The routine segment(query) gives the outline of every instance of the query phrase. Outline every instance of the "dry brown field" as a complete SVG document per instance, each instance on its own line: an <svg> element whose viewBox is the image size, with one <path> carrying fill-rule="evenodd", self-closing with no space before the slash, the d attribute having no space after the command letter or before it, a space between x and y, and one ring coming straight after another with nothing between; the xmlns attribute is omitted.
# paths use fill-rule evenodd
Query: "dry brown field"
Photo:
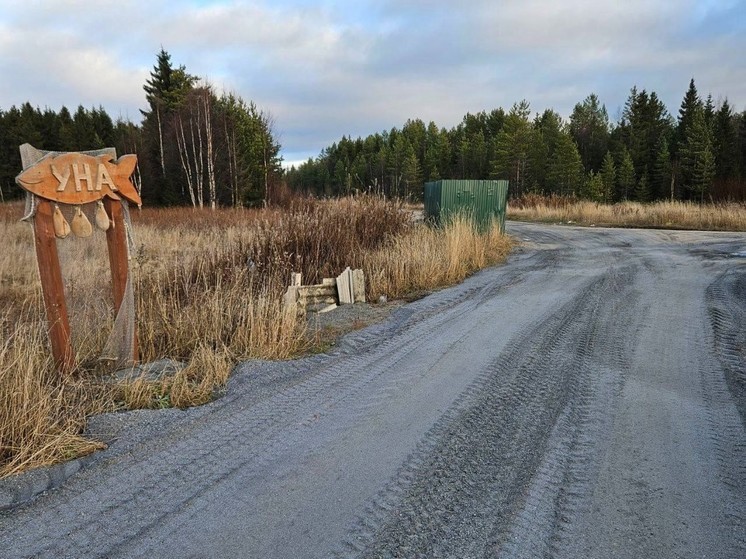
<svg viewBox="0 0 746 559"><path fill-rule="evenodd" d="M133 209L134 246L131 257L140 357L144 363L169 358L187 364L178 374L156 381L144 377L113 381L111 367L98 358L114 319L109 293L110 274L102 232L87 239L69 238L58 241L76 358L74 373L63 379L56 372L50 356L31 225L20 222L24 205L16 203L0 205L0 237L5 240L0 260L0 477L89 453L103 445L82 435L88 417L93 414L127 409L198 405L210 400L215 390L224 385L235 362L251 358L286 359L312 350L316 339L305 318L284 307L282 299L291 272L301 272L307 285L338 274L347 266L363 269L367 277L367 298L375 302L381 294L393 299L456 283L475 271L506 258L512 242L495 227L479 234L466 219L456 219L441 230L414 223L411 212L399 203L366 196L327 202L306 199L293 201L288 207L249 210Z"/></svg>
<svg viewBox="0 0 746 559"><path fill-rule="evenodd" d="M626 201L615 204L606 204L564 197L528 195L511 201L508 206L508 219L555 223L571 223L580 225L595 226L659 228L723 231L746 231L746 203L734 203L699 204L694 202L666 201L644 204Z"/></svg>

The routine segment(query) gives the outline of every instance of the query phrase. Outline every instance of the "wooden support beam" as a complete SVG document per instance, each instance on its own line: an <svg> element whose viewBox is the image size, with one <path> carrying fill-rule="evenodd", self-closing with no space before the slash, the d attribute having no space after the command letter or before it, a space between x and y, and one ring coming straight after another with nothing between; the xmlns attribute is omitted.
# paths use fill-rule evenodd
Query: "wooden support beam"
<svg viewBox="0 0 746 559"><path fill-rule="evenodd" d="M74 366L74 355L71 343L69 319L64 294L64 289L59 261L53 222L53 203L47 200L39 199L34 219L35 244L41 283L46 310L49 336L56 370L63 375L69 374Z"/></svg>
<svg viewBox="0 0 746 559"><path fill-rule="evenodd" d="M104 207L111 221L111 226L106 232L108 251L112 282L113 298L115 314L119 311L125 294L129 269L126 227L121 202L112 200L104 197ZM135 331L133 338L132 358L134 362L138 361L138 339Z"/></svg>

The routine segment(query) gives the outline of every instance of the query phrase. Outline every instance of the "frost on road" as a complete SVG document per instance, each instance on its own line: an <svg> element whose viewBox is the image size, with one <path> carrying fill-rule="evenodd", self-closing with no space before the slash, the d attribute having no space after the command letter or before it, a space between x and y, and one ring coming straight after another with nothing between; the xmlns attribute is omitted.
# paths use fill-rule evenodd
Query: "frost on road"
<svg viewBox="0 0 746 559"><path fill-rule="evenodd" d="M242 363L223 398L203 408L105 418L99 425L123 423L115 443L61 487L0 516L0 548L4 557L230 557L257 558L390 557L455 558L506 557L593 558L746 557L746 263L744 234L592 229L510 224L509 231L525 244L504 266L483 271L465 282L399 309L387 322L350 335L332 353L287 363Z"/></svg>

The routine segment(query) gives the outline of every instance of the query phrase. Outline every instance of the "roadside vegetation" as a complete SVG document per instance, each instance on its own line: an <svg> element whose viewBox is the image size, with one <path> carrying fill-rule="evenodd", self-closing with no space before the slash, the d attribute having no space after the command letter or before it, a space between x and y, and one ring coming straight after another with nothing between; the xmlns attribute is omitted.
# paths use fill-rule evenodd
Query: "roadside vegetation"
<svg viewBox="0 0 746 559"><path fill-rule="evenodd" d="M366 196L325 202L305 198L288 200L286 207L251 210L146 209L132 212L136 246L132 259L141 361L148 362L169 358L187 364L179 373L158 380L144 377L116 380L98 357L113 320L108 297L109 277L105 241L69 238L58 242L65 281L77 366L70 378L60 379L55 372L50 355L31 227L18 221L23 212L22 204L0 204L0 233L6 242L0 258L0 295L0 477L89 453L103 445L82 435L88 415L135 408L184 407L207 402L226 381L235 362L249 358L286 359L313 350L314 336L303 317L284 307L282 299L291 271L302 272L305 284L335 276L347 266L364 268L369 300L403 297L455 283L482 267L505 258L511 243L496 227L479 234L466 219L457 218L440 230L413 223L411 211L397 202Z"/></svg>
<svg viewBox="0 0 746 559"><path fill-rule="evenodd" d="M553 223L568 223L590 226L636 227L724 231L746 231L746 203L723 203L703 204L681 201L662 201L651 203L643 203L627 201L611 204L607 204L563 196L544 196L528 194L510 201L507 215L509 219Z"/></svg>

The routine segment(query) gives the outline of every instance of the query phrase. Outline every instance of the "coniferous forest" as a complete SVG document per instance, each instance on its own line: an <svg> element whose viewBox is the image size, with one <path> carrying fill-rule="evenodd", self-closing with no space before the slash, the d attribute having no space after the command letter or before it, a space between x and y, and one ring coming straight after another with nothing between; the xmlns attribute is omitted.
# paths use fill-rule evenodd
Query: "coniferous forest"
<svg viewBox="0 0 746 559"><path fill-rule="evenodd" d="M191 205L198 207L257 205L265 202L273 184L279 183L282 174L279 142L273 136L273 118L251 103L229 93L218 96L210 85L189 74L183 66L175 67L168 52L161 49L154 67L144 87L147 109L142 111L142 124L121 120L113 121L103 108L86 109L80 105L73 114L65 106L58 112L33 107L28 103L0 111L0 192L4 201L24 195L15 182L15 176L22 170L18 145L28 142L39 149L57 151L81 151L115 146L117 154L132 153L138 154L138 168L134 178L146 205Z"/></svg>
<svg viewBox="0 0 746 559"><path fill-rule="evenodd" d="M114 146L118 153L137 153L139 162L136 179L146 205L251 206L266 203L283 183L295 191L322 196L336 196L359 192L373 192L416 200L421 199L425 182L443 178L468 179L509 179L511 197L529 193L572 196L605 202L672 199L701 201L746 200L746 111L737 114L726 99L715 104L712 96L701 97L692 79L674 116L653 91L632 87L618 122L611 122L605 107L595 93L577 103L567 121L551 108L535 113L525 99L506 110L502 108L467 115L451 130L417 119L408 121L401 127L355 139L344 137L321 152L319 156L285 172L281 168L280 145L273 133L274 119L254 104L232 94L217 95L214 89L172 62L169 54L162 48L144 89L147 106L140 124L111 118L102 108L43 110L27 104L0 111L0 201L23 196L14 181L21 168L18 146L27 142L44 150L75 151Z"/></svg>
<svg viewBox="0 0 746 559"><path fill-rule="evenodd" d="M692 79L676 115L670 113L655 93L632 87L618 123L611 123L606 108L594 93L576 104L567 122L551 108L535 114L526 100L516 103L507 111L501 108L464 116L462 122L450 130L419 120L408 120L403 126L355 140L345 137L285 175L290 188L330 196L357 191L374 191L416 199L422 196L422 183L443 178L466 179L510 179L510 195L514 197L527 193L572 196L605 202L625 200L648 201L671 199L705 201L746 200L746 112L736 113L726 99L716 105L711 97L701 98Z"/></svg>

